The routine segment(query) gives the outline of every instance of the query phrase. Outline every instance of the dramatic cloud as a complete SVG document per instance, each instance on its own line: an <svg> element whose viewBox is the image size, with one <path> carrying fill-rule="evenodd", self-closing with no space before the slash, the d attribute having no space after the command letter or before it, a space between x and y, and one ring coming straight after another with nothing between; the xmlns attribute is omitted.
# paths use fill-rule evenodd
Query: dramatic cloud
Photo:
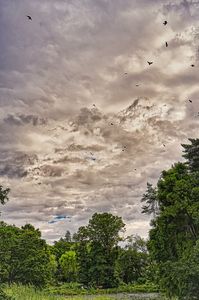
<svg viewBox="0 0 199 300"><path fill-rule="evenodd" d="M199 1L177 0L173 1L153 0L42 0L1 0L0 5L0 176L2 185L11 187L10 201L3 209L2 218L6 221L20 226L27 222L31 222L42 230L42 235L51 242L65 234L66 230L76 231L79 225L86 224L93 213L106 211L121 215L127 225L127 234L136 233L146 237L149 227L149 219L141 214L140 200L145 190L147 181L156 183L162 169L167 168L176 161L181 159L181 143L187 142L187 137L197 137L199 121L198 83L199 79L198 47L199 39ZM57 213L70 215L73 219L53 224L47 223ZM32 22L25 16L31 14ZM163 25L164 20L168 21L167 26ZM147 61L153 61L152 65L148 65Z"/></svg>

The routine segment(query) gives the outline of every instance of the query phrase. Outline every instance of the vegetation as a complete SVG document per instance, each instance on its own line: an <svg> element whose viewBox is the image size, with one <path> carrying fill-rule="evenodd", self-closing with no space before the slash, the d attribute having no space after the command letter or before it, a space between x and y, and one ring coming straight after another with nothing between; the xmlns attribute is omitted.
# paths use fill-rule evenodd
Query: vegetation
<svg viewBox="0 0 199 300"><path fill-rule="evenodd" d="M19 228L0 221L0 285L10 285L0 290L0 299L56 299L57 295L62 296L70 295L103 294L164 291L170 299L174 297L179 300L185 300L199 299L198 293L199 289L199 139L190 139L190 145L183 145L185 162L179 162L175 164L167 171L163 171L155 187L149 183L141 201L143 202L143 213L152 215L151 228L148 242L136 235L122 238L125 229L125 225L121 217L106 213L95 213L89 221L87 226L80 227L73 237L68 230L65 236L51 246L42 239L40 231L29 224ZM3 206L8 200L9 189L5 189L0 185L0 202ZM122 247L120 241L124 242Z"/></svg>
<svg viewBox="0 0 199 300"><path fill-rule="evenodd" d="M12 297L14 297L11 299L20 300L60 300L64 299L73 300L114 300L118 299L122 300L127 299L123 293L122 298L120 297L114 297L112 294L111 296L107 295L92 295L88 296L84 295L74 296L63 297L59 295L51 295L45 291L38 290L31 286L12 285L12 286L8 287L10 286L5 287L5 289L6 293ZM144 300L149 300L149 298L144 297L142 298L137 298L136 296L131 300L137 300L135 299ZM150 300L160 300L159 298L152 299L151 297ZM161 300L162 300L165 299L161 297Z"/></svg>
<svg viewBox="0 0 199 300"><path fill-rule="evenodd" d="M176 296L181 300L199 299L198 293L199 287L199 195L199 140L190 139L191 145L182 145L184 149L184 156L187 160L186 163L176 163L169 171L163 171L155 189L148 185L147 193L144 195L143 200L146 204L143 209L144 213L153 213L152 228L150 231L148 246L150 257L153 262L155 273L154 280L164 289L169 297Z"/></svg>

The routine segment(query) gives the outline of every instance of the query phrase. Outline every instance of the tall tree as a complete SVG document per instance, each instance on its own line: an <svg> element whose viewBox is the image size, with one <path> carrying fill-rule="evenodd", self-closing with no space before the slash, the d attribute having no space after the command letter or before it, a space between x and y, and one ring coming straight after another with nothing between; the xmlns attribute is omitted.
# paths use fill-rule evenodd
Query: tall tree
<svg viewBox="0 0 199 300"><path fill-rule="evenodd" d="M141 202L145 202L145 206L144 204L142 208L142 213L149 214L153 214L153 218L154 217L158 214L159 208L157 194L157 189L155 188L153 188L152 184L148 183L147 184L147 189L146 193L143 196L141 200Z"/></svg>
<svg viewBox="0 0 199 300"><path fill-rule="evenodd" d="M191 172L199 172L199 139L190 139L188 140L192 143L190 144L182 144L182 147L185 149L183 150L184 154L183 157L186 158L187 162L188 165Z"/></svg>
<svg viewBox="0 0 199 300"><path fill-rule="evenodd" d="M196 155L190 156L192 152L189 147L185 147L189 156L188 165L183 163L178 163L173 166L167 171L163 171L156 187L157 192L156 193L159 209L159 213L152 221L152 229L150 230L149 237L148 248L152 259L157 267L158 280L161 286L167 290L169 296L177 296L181 299L189 299L181 294L182 286L185 282L182 276L177 276L178 273L185 273L185 267L188 267L185 263L184 257L190 257L199 237L199 178L197 170L197 162ZM198 278L197 272L195 272L195 278ZM195 141L191 141L194 145ZM196 147L193 152L198 148Z"/></svg>
<svg viewBox="0 0 199 300"><path fill-rule="evenodd" d="M67 230L65 235L64 240L67 242L72 242L72 239L71 234L69 230Z"/></svg>
<svg viewBox="0 0 199 300"><path fill-rule="evenodd" d="M85 272L89 272L91 280L93 285L98 286L109 287L117 285L117 279L115 276L115 265L118 253L117 248L118 243L121 239L120 234L124 229L124 224L121 218L113 215L109 213L103 213L101 214L95 213L89 221L89 225L85 227L81 227L75 237L79 241L81 248L83 244L88 244L87 249L89 249L87 263L93 262L89 265L89 269Z"/></svg>

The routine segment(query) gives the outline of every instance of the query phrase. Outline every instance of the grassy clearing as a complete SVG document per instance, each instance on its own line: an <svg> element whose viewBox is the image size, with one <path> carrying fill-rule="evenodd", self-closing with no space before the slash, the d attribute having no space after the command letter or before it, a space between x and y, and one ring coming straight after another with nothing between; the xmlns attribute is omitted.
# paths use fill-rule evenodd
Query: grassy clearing
<svg viewBox="0 0 199 300"><path fill-rule="evenodd" d="M4 287L4 292L5 290L6 294L13 297L13 300L64 300L62 299L69 300L119 300L123 300L127 299L132 300L144 300L148 299L153 300L162 300L166 299L163 297L157 298L142 297L138 294L137 296L129 298L127 294L109 295L81 295L77 296L73 295L68 296L54 295L47 293L47 291L40 291L35 289L34 287L30 286L13 285L10 287Z"/></svg>
<svg viewBox="0 0 199 300"><path fill-rule="evenodd" d="M68 296L70 297L63 296L49 295L45 293L47 292L36 290L34 289L36 288L29 286L24 286L14 285L10 287L5 287L3 290L5 291L7 295L13 297L13 300L60 300L66 299L69 300L86 300L86 296ZM114 300L114 298L103 296L92 296L94 297L89 297L89 300Z"/></svg>

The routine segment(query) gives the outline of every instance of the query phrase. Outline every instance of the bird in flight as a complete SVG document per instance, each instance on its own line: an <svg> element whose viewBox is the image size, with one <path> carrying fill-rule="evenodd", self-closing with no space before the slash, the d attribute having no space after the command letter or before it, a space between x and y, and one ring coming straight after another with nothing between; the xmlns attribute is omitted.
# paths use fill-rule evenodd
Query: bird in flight
<svg viewBox="0 0 199 300"><path fill-rule="evenodd" d="M191 64L191 67L195 67L195 65L193 64Z"/></svg>
<svg viewBox="0 0 199 300"><path fill-rule="evenodd" d="M94 105L93 103L93 107L96 107L95 103Z"/></svg>
<svg viewBox="0 0 199 300"><path fill-rule="evenodd" d="M150 61L149 61L146 62L150 65L154 63Z"/></svg>
<svg viewBox="0 0 199 300"><path fill-rule="evenodd" d="M189 99L189 102L192 103L193 101Z"/></svg>
<svg viewBox="0 0 199 300"><path fill-rule="evenodd" d="M136 84L136 87L139 87L139 84Z"/></svg>
<svg viewBox="0 0 199 300"><path fill-rule="evenodd" d="M110 125L115 125L112 123L110 123Z"/></svg>
<svg viewBox="0 0 199 300"><path fill-rule="evenodd" d="M25 16L30 20L32 21L32 17L29 15Z"/></svg>
<svg viewBox="0 0 199 300"><path fill-rule="evenodd" d="M124 75L127 75L129 73L125 72Z"/></svg>
<svg viewBox="0 0 199 300"><path fill-rule="evenodd" d="M169 23L165 20L163 23L163 25L167 25Z"/></svg>
<svg viewBox="0 0 199 300"><path fill-rule="evenodd" d="M163 144L164 147L167 147L165 146L167 145Z"/></svg>
<svg viewBox="0 0 199 300"><path fill-rule="evenodd" d="M168 47L168 42L165 43L166 47Z"/></svg>

